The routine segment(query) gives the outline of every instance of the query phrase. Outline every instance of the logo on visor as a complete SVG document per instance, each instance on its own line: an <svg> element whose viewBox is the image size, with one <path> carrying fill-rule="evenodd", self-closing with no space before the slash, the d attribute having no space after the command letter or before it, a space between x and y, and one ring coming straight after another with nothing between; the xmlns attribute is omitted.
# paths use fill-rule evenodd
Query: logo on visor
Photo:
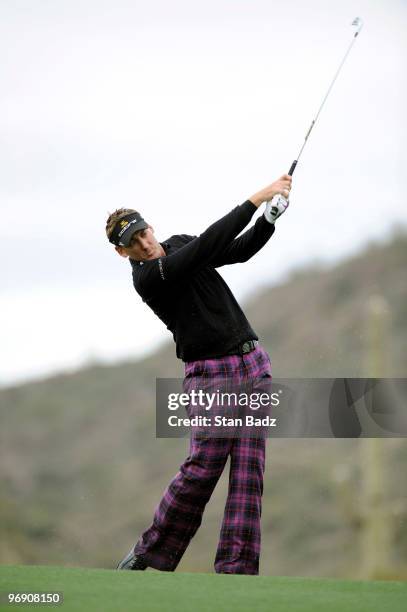
<svg viewBox="0 0 407 612"><path fill-rule="evenodd" d="M120 221L120 227L123 228L124 226L128 225L128 221L127 220L124 220Z"/></svg>

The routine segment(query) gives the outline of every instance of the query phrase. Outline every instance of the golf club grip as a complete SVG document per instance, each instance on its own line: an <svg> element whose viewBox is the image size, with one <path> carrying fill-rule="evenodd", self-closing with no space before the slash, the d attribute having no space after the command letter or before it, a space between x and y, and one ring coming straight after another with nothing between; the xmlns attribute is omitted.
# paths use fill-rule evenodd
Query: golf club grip
<svg viewBox="0 0 407 612"><path fill-rule="evenodd" d="M292 164L288 173L289 176L292 176L296 167L297 163L297 160L294 160Z"/></svg>

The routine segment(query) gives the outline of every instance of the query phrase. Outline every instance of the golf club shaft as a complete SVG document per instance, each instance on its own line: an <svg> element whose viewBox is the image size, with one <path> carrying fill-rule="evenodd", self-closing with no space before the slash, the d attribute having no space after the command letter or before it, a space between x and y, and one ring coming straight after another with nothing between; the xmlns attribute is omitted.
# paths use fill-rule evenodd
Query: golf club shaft
<svg viewBox="0 0 407 612"><path fill-rule="evenodd" d="M304 141L297 157L292 163L288 173L289 176L292 176L303 151L309 136L319 116L324 105L335 82L345 62L358 35L361 30L363 23L360 18L355 18L351 25L353 26L357 26L357 29L347 50L340 64L324 98L315 118L312 122L305 137Z"/></svg>

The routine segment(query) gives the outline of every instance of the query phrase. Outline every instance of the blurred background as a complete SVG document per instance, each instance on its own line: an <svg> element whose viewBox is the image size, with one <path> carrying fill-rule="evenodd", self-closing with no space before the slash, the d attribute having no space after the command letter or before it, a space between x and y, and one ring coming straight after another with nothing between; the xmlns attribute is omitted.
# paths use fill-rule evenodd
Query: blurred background
<svg viewBox="0 0 407 612"><path fill-rule="evenodd" d="M218 218L289 169L352 36L351 20L358 15L366 22L321 115L294 176L291 205L267 246L248 263L221 270L271 356L275 377L406 376L407 221L406 178L400 146L406 131L406 43L407 7L405 2L264 0L149 1L36 1L3 2L0 9L1 88L0 105L1 288L0 385L1 562L113 567L149 524L162 492L187 455L189 441L155 439L155 377L183 376L169 333L140 300L132 286L130 264L117 255L103 232L108 213L121 206L137 208L153 226L160 241L175 233L198 234ZM404 475L407 447L404 439L368 440L269 440L264 497L261 574L402 578L407 576L407 488ZM226 470L204 515L204 521L178 568L182 571L212 571L227 488ZM132 331L124 337L120 330L130 322Z"/></svg>

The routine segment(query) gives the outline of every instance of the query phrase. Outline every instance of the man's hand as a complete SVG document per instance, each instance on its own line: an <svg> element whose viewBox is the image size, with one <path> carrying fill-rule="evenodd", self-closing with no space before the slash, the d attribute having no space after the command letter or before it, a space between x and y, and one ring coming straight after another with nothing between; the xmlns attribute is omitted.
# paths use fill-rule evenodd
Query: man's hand
<svg viewBox="0 0 407 612"><path fill-rule="evenodd" d="M270 185L266 187L249 198L250 201L258 208L263 202L272 200L273 197L277 194L281 194L288 200L291 188L292 182L292 177L286 174L284 174L278 179Z"/></svg>
<svg viewBox="0 0 407 612"><path fill-rule="evenodd" d="M272 199L266 203L266 208L264 212L264 217L270 224L274 224L277 219L285 212L289 205L288 200L280 194Z"/></svg>

